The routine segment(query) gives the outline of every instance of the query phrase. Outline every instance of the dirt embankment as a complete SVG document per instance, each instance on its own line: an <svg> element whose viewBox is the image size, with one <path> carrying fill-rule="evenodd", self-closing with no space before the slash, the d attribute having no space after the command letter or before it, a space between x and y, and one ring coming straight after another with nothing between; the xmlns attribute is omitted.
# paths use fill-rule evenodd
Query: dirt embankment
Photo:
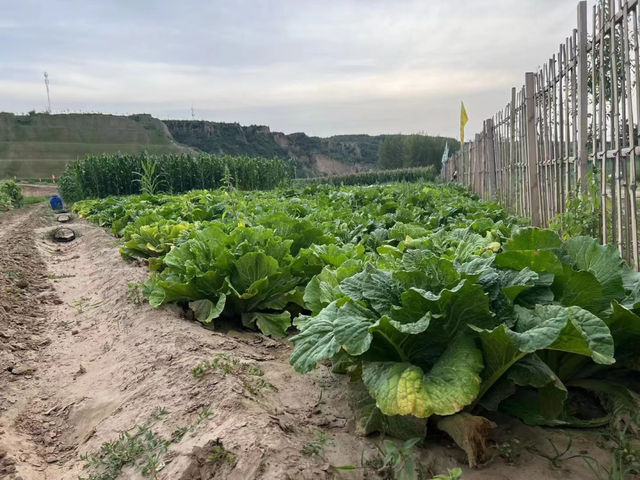
<svg viewBox="0 0 640 480"><path fill-rule="evenodd" d="M325 365L309 375L298 375L289 365L290 344L245 331L209 331L186 319L178 307L153 310L129 283L141 282L149 275L146 266L121 261L116 240L101 229L79 221L72 224L80 238L64 246L46 239L53 223L45 207L39 206L3 214L0 226L0 478L30 480L77 479L91 474L80 457L88 454L101 469L120 465L121 478L156 478L160 480L253 479L389 479L380 467L379 438L359 438L355 433L343 376L333 376ZM548 437L561 449L567 444L564 434L526 427L503 419L504 427L494 432L495 442L506 447L492 449L493 460L483 470L465 471L464 480L539 480L551 478L570 480L593 478L581 458L563 462L558 470L551 469L547 460L526 450L526 445L549 451ZM426 479L464 463L464 454L444 437L416 451ZM595 435L575 435L570 455L584 449L596 457ZM357 470L337 471L331 466L355 465ZM136 466L122 466L123 459Z"/></svg>

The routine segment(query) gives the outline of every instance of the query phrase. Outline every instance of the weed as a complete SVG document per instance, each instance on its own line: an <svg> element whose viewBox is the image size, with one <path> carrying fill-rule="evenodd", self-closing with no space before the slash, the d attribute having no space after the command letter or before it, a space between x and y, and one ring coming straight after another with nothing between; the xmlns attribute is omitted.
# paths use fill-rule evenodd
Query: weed
<svg viewBox="0 0 640 480"><path fill-rule="evenodd" d="M173 431L171 435L171 442L174 443L180 443L182 440L185 434L189 431L189 426L184 426L186 427L180 427Z"/></svg>
<svg viewBox="0 0 640 480"><path fill-rule="evenodd" d="M205 407L201 413L199 413L198 417L196 420L194 427L198 425L203 421L209 418L212 414L212 413L209 407Z"/></svg>
<svg viewBox="0 0 640 480"><path fill-rule="evenodd" d="M72 278L76 277L76 274L52 274L47 277L51 280L61 279Z"/></svg>
<svg viewBox="0 0 640 480"><path fill-rule="evenodd" d="M76 309L77 313L81 314L85 312L98 307L102 305L103 301L91 303L87 298L81 297L81 298L70 303L69 306Z"/></svg>
<svg viewBox="0 0 640 480"><path fill-rule="evenodd" d="M499 449L499 455L504 459L507 464L513 464L520 455L518 448L519 440L513 440L499 445L497 448Z"/></svg>
<svg viewBox="0 0 640 480"><path fill-rule="evenodd" d="M197 419L192 425L188 426L180 427L173 431L171 435L171 443L180 443L188 431L189 432L193 432L197 426L212 415L214 413L206 406L199 414Z"/></svg>
<svg viewBox="0 0 640 480"><path fill-rule="evenodd" d="M547 439L551 445L556 455L548 455L539 451L536 447L526 447L530 452L547 459L550 463L552 468L557 469L561 469L561 462L575 458L581 457L581 455L573 455L568 457L564 456L568 453L572 446L572 438L569 437L567 445L564 451L560 452L551 439Z"/></svg>
<svg viewBox="0 0 640 480"><path fill-rule="evenodd" d="M269 382L268 382L263 379L253 380L250 379L243 381L243 388L249 391L254 396L258 395L263 390L267 389L278 390L275 386Z"/></svg>
<svg viewBox="0 0 640 480"><path fill-rule="evenodd" d="M227 451L222 444L219 442L212 447L211 454L207 458L207 462L216 463L222 463L233 464L235 460L235 455L232 453Z"/></svg>
<svg viewBox="0 0 640 480"><path fill-rule="evenodd" d="M609 432L602 434L604 442L608 441L613 444L610 448L611 456L611 467L608 469L594 458L588 455L580 455L598 480L626 480L640 472L640 450L633 447L630 440L637 439L636 435L630 435L630 430L633 425L637 425L640 417L638 414L634 413L631 418L622 429L613 429Z"/></svg>
<svg viewBox="0 0 640 480"><path fill-rule="evenodd" d="M157 478L157 472L164 468L162 457L172 443L179 443L188 431L193 431L197 425L212 414L211 410L206 408L200 413L197 420L190 426L182 427L173 432L169 441L158 435L150 428L154 423L170 413L165 407L157 407L144 424L135 426L131 429L120 433L118 439L112 442L105 442L98 453L94 455L86 455L79 457L86 462L83 469L91 469L95 471L89 476L78 480L114 480L122 474L122 470L127 467L135 467L145 477ZM236 458L232 457L231 462Z"/></svg>
<svg viewBox="0 0 640 480"><path fill-rule="evenodd" d="M96 471L89 476L79 480L114 480L120 476L124 468L134 466L145 476L155 476L160 466L160 457L166 452L170 442L157 435L150 427L151 423L147 422L142 425L138 425L127 431L121 432L117 440L103 443L98 454L94 455L84 455L79 458L86 462L83 469L92 469Z"/></svg>
<svg viewBox="0 0 640 480"><path fill-rule="evenodd" d="M385 449L385 453L383 461L383 468L388 467L393 471L394 477L400 480L412 480L416 478L415 472L416 468L413 452L413 448L422 438L415 438L406 441L400 449L393 441L384 440Z"/></svg>
<svg viewBox="0 0 640 480"><path fill-rule="evenodd" d="M587 179L588 193L582 193L580 190L580 182L577 182L574 190L567 201L565 208L565 213L560 213L550 220L549 228L560 233L565 241L577 236L584 235L597 237L600 224L600 214L602 203L600 193L599 177L598 172L594 171L587 174ZM610 225L606 228L610 229Z"/></svg>
<svg viewBox="0 0 640 480"><path fill-rule="evenodd" d="M242 378L242 386L253 395L257 395L263 390L268 388L276 390L275 386L263 379L255 379L251 377L261 377L265 374L259 367L246 363L242 362L238 359L225 354L220 354L212 360L197 365L190 371L193 377L197 378L201 377L210 371L220 371L226 374L237 376Z"/></svg>
<svg viewBox="0 0 640 480"><path fill-rule="evenodd" d="M142 289L142 285L138 283L130 282L128 284L127 301L135 305L141 305L144 301L144 297Z"/></svg>
<svg viewBox="0 0 640 480"><path fill-rule="evenodd" d="M169 411L164 407L157 407L152 414L151 417L152 420L156 421L165 416L169 414Z"/></svg>
<svg viewBox="0 0 640 480"><path fill-rule="evenodd" d="M442 475L437 475L431 480L461 480L462 470L459 468L455 468L453 469L448 469L448 471L447 475L441 474Z"/></svg>
<svg viewBox="0 0 640 480"><path fill-rule="evenodd" d="M334 444L333 442L327 435L324 431L320 429L316 429L314 441L306 444L302 447L301 452L303 455L312 456L323 456L325 446Z"/></svg>
<svg viewBox="0 0 640 480"><path fill-rule="evenodd" d="M208 365L206 363L202 363L191 369L191 373L193 377L197 378L202 376L206 373Z"/></svg>

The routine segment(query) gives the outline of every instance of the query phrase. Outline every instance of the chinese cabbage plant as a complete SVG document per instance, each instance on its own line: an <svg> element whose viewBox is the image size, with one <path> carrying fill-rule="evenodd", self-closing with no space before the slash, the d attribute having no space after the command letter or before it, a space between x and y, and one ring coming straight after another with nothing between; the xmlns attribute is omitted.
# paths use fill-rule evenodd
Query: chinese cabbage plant
<svg viewBox="0 0 640 480"><path fill-rule="evenodd" d="M613 382L611 373L615 367L617 379L624 378L635 355L631 346L640 339L640 318L636 315L638 280L621 259L615 247L601 246L591 237L577 237L565 243L552 231L527 228L519 230L503 244L496 255L493 246L476 243L472 255L466 247L443 257L442 245L457 235L449 231L436 241L433 235L401 244L403 250L394 263L384 258L392 254L383 253L377 262L369 262L359 272L349 276L328 266L310 282L303 297L313 314L294 321L301 332L291 340L295 346L290 363L301 373L311 371L320 361L331 360L335 372L348 372L354 384L357 423L363 433L380 430L411 437L417 434L406 425L425 430L419 419L500 408L531 424L588 426L606 423L622 409L640 406L637 395L626 385ZM575 388L595 393L608 410L601 418L581 419L572 414L569 399ZM380 246L380 252L392 251Z"/></svg>

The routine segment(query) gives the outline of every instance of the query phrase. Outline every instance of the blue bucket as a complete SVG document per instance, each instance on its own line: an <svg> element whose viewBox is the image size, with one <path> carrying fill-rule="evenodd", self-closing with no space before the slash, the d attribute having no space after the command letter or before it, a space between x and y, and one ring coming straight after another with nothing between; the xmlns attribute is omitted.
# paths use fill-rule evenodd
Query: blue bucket
<svg viewBox="0 0 640 480"><path fill-rule="evenodd" d="M57 195L55 195L50 197L50 205L53 211L54 210L61 210L63 207L63 203L61 197Z"/></svg>

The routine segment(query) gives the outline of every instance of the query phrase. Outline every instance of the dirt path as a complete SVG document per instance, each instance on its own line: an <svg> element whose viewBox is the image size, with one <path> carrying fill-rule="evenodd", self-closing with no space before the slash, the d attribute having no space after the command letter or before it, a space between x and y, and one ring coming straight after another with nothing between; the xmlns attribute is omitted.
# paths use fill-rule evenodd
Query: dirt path
<svg viewBox="0 0 640 480"><path fill-rule="evenodd" d="M0 216L0 478L46 480L73 479L90 474L80 457L98 452L105 442L114 442L124 430L131 436L111 445L110 462L127 454L140 466L124 468L121 478L143 478L144 468L155 470L161 480L248 479L270 479L385 478L373 468L336 472L330 466L355 465L379 455L373 440L356 437L345 391L346 377L334 376L323 366L311 375L297 375L287 363L291 345L248 332L211 332L186 319L178 308L153 309L127 284L146 280L149 271L144 266L123 262L118 253L117 241L101 229L79 221L72 225L81 236L71 244L57 245L46 239L45 233L52 228L44 207L39 206ZM551 470L548 461L523 449L526 442L548 449L545 437L553 436L559 448L567 444L562 435L507 422L497 433L499 442L511 442L516 468L497 458L486 469L465 473L464 480L584 479L593 478L581 459L564 462L560 470ZM465 456L445 440L423 450L420 458L427 478L461 464ZM591 455L597 454L593 435L576 437L572 453L588 448ZM197 366L213 359L216 363L195 370Z"/></svg>
<svg viewBox="0 0 640 480"><path fill-rule="evenodd" d="M31 197L49 197L58 194L58 189L57 185L49 184L21 184L22 191L24 196Z"/></svg>

